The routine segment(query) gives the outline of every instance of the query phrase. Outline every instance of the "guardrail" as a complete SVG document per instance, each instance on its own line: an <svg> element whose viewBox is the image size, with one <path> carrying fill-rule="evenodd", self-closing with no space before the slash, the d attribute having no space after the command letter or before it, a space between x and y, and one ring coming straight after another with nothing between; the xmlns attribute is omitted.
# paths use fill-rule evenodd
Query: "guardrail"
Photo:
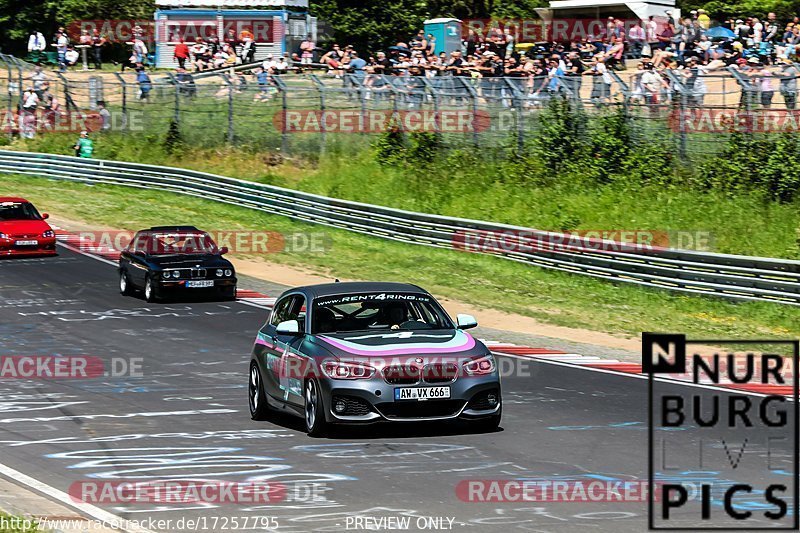
<svg viewBox="0 0 800 533"><path fill-rule="evenodd" d="M655 248L644 251L639 247L595 239L592 247L569 245L550 246L530 244L555 242L559 234L503 224L426 214L349 201L221 176L183 169L114 161L84 159L68 156L0 150L0 173L22 174L96 184L101 183L174 192L263 211L310 223L323 225L396 241L442 248L456 248L475 235L503 235L504 246L481 252L526 264L608 280L689 293L711 295L735 299L765 301L800 306L800 261ZM594 244L610 245L602 251L594 250Z"/></svg>

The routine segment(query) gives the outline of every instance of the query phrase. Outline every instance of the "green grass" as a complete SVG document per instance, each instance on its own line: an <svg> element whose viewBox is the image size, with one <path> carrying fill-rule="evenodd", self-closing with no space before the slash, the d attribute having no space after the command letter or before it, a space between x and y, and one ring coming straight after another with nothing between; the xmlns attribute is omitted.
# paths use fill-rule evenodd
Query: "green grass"
<svg viewBox="0 0 800 533"><path fill-rule="evenodd" d="M397 243L324 228L332 244L329 253L280 253L269 256L270 261L307 268L330 276L353 279L392 280L418 283L438 295L456 299L485 308L492 308L532 317L551 324L635 336L642 331L680 331L692 336L724 336L775 338L800 336L800 310L794 307L760 302L742 303L609 283L584 277L530 267L494 257ZM188 223L212 230L266 230L288 233L300 231L321 231L318 227L255 211L184 196L112 186L94 186L29 177L1 176L0 191L25 196L44 210L71 219L122 229L135 230L155 224Z"/></svg>
<svg viewBox="0 0 800 533"><path fill-rule="evenodd" d="M5 513L0 512L0 533L32 533L40 531L37 527L28 528L16 527L2 527L4 523L7 524L12 524L15 522L9 522L19 517L14 517Z"/></svg>

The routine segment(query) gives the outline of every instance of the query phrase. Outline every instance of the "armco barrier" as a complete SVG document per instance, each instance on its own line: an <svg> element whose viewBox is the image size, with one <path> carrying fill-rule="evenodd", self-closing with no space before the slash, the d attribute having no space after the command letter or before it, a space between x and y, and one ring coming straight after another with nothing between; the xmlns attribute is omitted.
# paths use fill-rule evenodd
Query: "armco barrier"
<svg viewBox="0 0 800 533"><path fill-rule="evenodd" d="M556 234L522 227L420 213L326 197L288 189L189 170L124 162L84 159L68 156L0 150L0 173L21 174L90 183L103 183L174 192L259 210L300 220L397 241L451 249L462 235L474 231L505 232L513 236L523 232L550 241ZM670 290L745 300L754 300L800 305L800 261L709 253L671 249L643 249L618 243L599 251L581 246L533 247L512 246L507 250L493 250L487 253L522 263L614 281Z"/></svg>

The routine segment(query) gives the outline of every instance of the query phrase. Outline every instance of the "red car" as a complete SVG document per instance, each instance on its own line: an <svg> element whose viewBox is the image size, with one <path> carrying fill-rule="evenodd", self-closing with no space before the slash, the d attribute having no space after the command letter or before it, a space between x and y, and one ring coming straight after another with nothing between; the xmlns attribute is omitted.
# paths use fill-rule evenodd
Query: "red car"
<svg viewBox="0 0 800 533"><path fill-rule="evenodd" d="M32 204L23 198L15 197L0 197L0 257L35 255L57 255L55 233L46 221L48 214L40 214Z"/></svg>

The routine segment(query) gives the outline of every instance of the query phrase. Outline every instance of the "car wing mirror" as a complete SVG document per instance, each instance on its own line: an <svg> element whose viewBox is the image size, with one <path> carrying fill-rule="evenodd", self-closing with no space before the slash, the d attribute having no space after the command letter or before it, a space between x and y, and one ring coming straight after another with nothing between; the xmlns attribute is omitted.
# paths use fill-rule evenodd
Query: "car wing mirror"
<svg viewBox="0 0 800 533"><path fill-rule="evenodd" d="M224 255L228 253L229 251L228 247L224 246L221 249L220 247L219 253L220 255Z"/></svg>
<svg viewBox="0 0 800 533"><path fill-rule="evenodd" d="M477 321L474 316L466 314L457 314L457 324L458 328L463 330L473 328L478 325Z"/></svg>
<svg viewBox="0 0 800 533"><path fill-rule="evenodd" d="M298 320L287 320L282 322L277 325L276 330L277 334L290 335L298 335L300 332L300 328Z"/></svg>
<svg viewBox="0 0 800 533"><path fill-rule="evenodd" d="M49 214L47 213L42 213L42 215L41 215L43 220L45 220L49 218Z"/></svg>

